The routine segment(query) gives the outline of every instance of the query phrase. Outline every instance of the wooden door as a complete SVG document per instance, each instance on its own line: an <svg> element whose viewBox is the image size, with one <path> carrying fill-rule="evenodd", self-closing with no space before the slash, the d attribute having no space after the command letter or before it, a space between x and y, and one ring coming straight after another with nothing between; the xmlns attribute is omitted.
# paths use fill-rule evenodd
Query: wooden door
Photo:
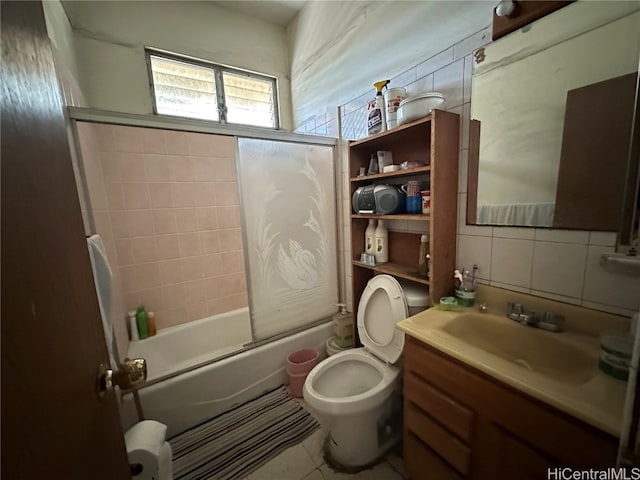
<svg viewBox="0 0 640 480"><path fill-rule="evenodd" d="M122 480L130 477L116 400L112 393L103 401L98 400L95 384L98 364L107 362L107 354L73 174L62 103L53 64L52 50L46 32L41 2L1 2L2 67L1 174L2 282L1 367L2 389L2 479L95 479Z"/></svg>

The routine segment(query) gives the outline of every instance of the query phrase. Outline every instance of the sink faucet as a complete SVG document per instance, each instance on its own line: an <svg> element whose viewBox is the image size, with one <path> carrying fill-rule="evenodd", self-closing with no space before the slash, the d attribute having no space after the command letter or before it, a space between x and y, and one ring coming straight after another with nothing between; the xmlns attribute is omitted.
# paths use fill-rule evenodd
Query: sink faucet
<svg viewBox="0 0 640 480"><path fill-rule="evenodd" d="M522 304L516 303L507 303L510 311L507 315L508 318L525 325L542 329L553 332L559 332L563 330L561 324L565 318L551 311L547 311L540 315L533 311L527 313L525 308Z"/></svg>

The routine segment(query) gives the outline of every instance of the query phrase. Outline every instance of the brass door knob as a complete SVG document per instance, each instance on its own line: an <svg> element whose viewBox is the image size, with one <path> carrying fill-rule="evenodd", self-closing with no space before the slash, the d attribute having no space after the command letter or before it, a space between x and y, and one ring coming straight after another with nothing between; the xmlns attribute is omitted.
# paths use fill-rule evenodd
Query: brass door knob
<svg viewBox="0 0 640 480"><path fill-rule="evenodd" d="M102 398L106 393L114 390L115 386L119 387L123 390L129 390L141 386L146 382L147 374L147 369L146 360L143 358L132 359L126 358L116 371L109 369L102 363L99 367L97 385L98 396Z"/></svg>

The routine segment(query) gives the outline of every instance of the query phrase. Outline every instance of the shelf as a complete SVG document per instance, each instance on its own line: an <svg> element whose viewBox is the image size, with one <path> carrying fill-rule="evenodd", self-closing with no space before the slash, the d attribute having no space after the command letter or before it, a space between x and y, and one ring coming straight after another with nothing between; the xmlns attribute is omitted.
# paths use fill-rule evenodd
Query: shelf
<svg viewBox="0 0 640 480"><path fill-rule="evenodd" d="M416 126L429 123L432 119L433 113L411 122L396 127L392 129L369 136L359 140L349 142L349 147L356 147L360 145L365 145L370 142L380 139L389 135L393 135Z"/></svg>
<svg viewBox="0 0 640 480"><path fill-rule="evenodd" d="M419 274L417 267L410 266L389 262L373 266L365 264L355 260L352 261L354 266L369 269L378 272L387 274L409 280L426 285L430 285L430 281Z"/></svg>
<svg viewBox="0 0 640 480"><path fill-rule="evenodd" d="M379 179L398 177L418 174L428 172L431 170L431 166L423 166L410 169L400 170L393 172L382 173L362 176L358 177L353 177L349 180L353 183L358 182L362 182Z"/></svg>
<svg viewBox="0 0 640 480"><path fill-rule="evenodd" d="M395 220L424 221L430 221L430 215L420 214L389 214L385 215L381 214L351 214L351 219L372 219Z"/></svg>

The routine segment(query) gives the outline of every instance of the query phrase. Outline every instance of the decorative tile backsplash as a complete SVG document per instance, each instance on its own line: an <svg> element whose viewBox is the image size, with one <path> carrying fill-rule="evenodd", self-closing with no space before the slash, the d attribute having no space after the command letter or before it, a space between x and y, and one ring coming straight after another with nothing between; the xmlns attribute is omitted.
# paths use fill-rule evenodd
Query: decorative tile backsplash
<svg viewBox="0 0 640 480"><path fill-rule="evenodd" d="M607 271L599 264L600 254L615 251L616 234L612 232L596 232L466 225L468 149L473 51L490 42L491 34L487 27L434 56L405 71L391 80L390 87L403 86L413 95L433 90L444 93L446 98L443 108L461 115L460 160L457 258L459 267L470 268L474 263L479 265L479 281L499 287L537 295L614 313L629 315L640 308L640 278ZM372 87L366 93L354 92L353 100L334 108L341 113L342 139L351 140L366 137L366 103L375 97ZM347 165L347 147L342 147L341 152L340 199L344 241L341 253L345 267L344 288L351 303L349 262L352 258L348 238L350 204ZM323 134L320 129L328 116L328 110L309 120L298 131ZM403 231L425 227L421 225L408 226L406 222L393 222L389 229Z"/></svg>

